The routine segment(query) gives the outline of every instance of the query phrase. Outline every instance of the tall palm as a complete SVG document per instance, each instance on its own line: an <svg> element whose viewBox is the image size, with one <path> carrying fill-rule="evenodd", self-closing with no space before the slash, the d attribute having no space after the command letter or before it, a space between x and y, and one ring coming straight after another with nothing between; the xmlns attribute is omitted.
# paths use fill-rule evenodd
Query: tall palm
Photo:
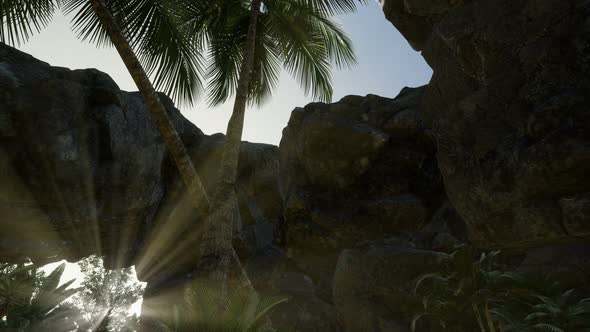
<svg viewBox="0 0 590 332"><path fill-rule="evenodd" d="M151 73L156 76L156 85L180 100L191 101L201 87L199 55L191 44L185 31L179 28L179 11L183 9L182 1L160 0L0 0L0 41L18 44L27 40L34 32L39 31L49 23L56 9L61 6L66 13L75 13L73 24L82 39L88 39L102 45L112 43L115 47L142 95L151 114L152 121L160 133L195 204L208 209L208 198L200 179L189 156L154 87L147 76ZM140 56L136 56L136 50Z"/></svg>
<svg viewBox="0 0 590 332"><path fill-rule="evenodd" d="M245 2L240 0L203 1L188 22L196 36L196 44L206 44L210 45L209 82L208 87L210 104L215 105L225 102L235 93L234 107L227 129L221 164L219 170L218 187L212 198L213 214L207 225L209 235L202 245L202 255L217 258L209 268L217 281L223 281L226 277L232 257L231 239L233 214L237 209L237 201L234 186L237 176L239 153L247 103L260 104L268 98L277 84L282 64L283 68L298 80L305 92L322 101L330 101L332 94L330 65L334 64L339 68L352 66L356 62L351 41L339 25L330 17L335 14L350 12L356 8L356 0L254 0Z"/></svg>

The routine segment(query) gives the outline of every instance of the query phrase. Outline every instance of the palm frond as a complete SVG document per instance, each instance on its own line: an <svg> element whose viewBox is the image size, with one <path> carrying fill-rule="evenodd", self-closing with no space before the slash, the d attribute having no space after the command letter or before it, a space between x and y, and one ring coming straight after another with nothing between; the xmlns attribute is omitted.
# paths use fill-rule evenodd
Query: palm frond
<svg viewBox="0 0 590 332"><path fill-rule="evenodd" d="M330 56L321 33L314 24L309 24L312 20L312 16L285 4L280 2L267 2L269 16L268 23L269 28L277 41L284 63L284 67L300 84L306 95L324 102L330 102L333 93L331 81Z"/></svg>
<svg viewBox="0 0 590 332"><path fill-rule="evenodd" d="M34 33L38 32L50 22L57 6L53 0L32 0L28 1L18 0L2 0L0 3L0 42L6 43L17 46L27 41Z"/></svg>
<svg viewBox="0 0 590 332"><path fill-rule="evenodd" d="M90 1L84 0L57 0L60 6L65 15L73 15L71 22L72 28L77 35L79 39L95 44L99 47L108 47L112 46L110 38L106 31L101 24L93 9ZM125 27L125 13L127 9L126 5L127 1L117 0L115 1L106 1L105 3L113 16L120 27Z"/></svg>
<svg viewBox="0 0 590 332"><path fill-rule="evenodd" d="M243 50L246 38L249 20L248 15L243 15L230 21L215 22L210 28L209 32L211 36L210 41L208 70L207 77L209 81L207 87L209 92L208 99L209 105L218 105L228 100L236 92L243 55Z"/></svg>
<svg viewBox="0 0 590 332"><path fill-rule="evenodd" d="M279 8L288 8L289 11L308 16L310 21L306 24L313 26L313 29L317 29L322 37L331 62L339 69L350 69L358 63L354 51L352 41L343 28L334 18L320 11L310 8L306 0L268 0L272 4L277 4Z"/></svg>
<svg viewBox="0 0 590 332"><path fill-rule="evenodd" d="M271 38L268 34L267 19L267 15L262 15L258 20L257 36L255 42L254 61L250 79L250 91L248 100L252 104L261 105L270 98L272 91L277 87L281 69L280 53L278 51L278 46L275 39Z"/></svg>
<svg viewBox="0 0 590 332"><path fill-rule="evenodd" d="M340 15L353 12L357 9L358 6L364 5L368 3L368 0L307 0L303 0L306 6L330 16Z"/></svg>
<svg viewBox="0 0 590 332"><path fill-rule="evenodd" d="M177 102L190 104L197 98L203 87L202 78L204 63L199 44L193 43L193 38L189 33L188 27L184 23L186 19L188 0L114 0L105 2L114 18L136 53L142 65L150 76L154 77L154 86L166 93ZM72 24L80 39L89 41L100 47L111 46L110 37L102 26L92 7L90 1L84 0L58 0L65 14L73 14Z"/></svg>
<svg viewBox="0 0 590 332"><path fill-rule="evenodd" d="M558 332L565 332L565 331L558 327L551 324L544 323L540 323L532 326L532 329L538 331Z"/></svg>
<svg viewBox="0 0 590 332"><path fill-rule="evenodd" d="M154 77L154 85L178 102L192 104L201 92L203 87L202 77L204 70L204 60L200 43L194 43L188 26L184 25L186 18L186 9L190 2L186 0L130 0L127 6L126 21L125 27L131 44L136 51L139 59L148 74Z"/></svg>

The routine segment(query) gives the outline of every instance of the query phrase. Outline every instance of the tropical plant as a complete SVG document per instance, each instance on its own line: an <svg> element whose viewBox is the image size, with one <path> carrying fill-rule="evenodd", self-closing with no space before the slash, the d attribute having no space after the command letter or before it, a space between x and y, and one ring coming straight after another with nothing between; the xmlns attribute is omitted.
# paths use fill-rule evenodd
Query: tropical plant
<svg viewBox="0 0 590 332"><path fill-rule="evenodd" d="M154 87L148 78L148 74L154 74L156 85L181 100L191 101L201 87L198 57L185 30L181 29L178 21L184 0L174 1L168 0L65 0L1 0L0 5L0 41L18 45L43 28L49 23L56 9L60 6L66 14L74 13L73 26L83 40L87 39L100 45L114 45L142 95L151 114L153 123L160 133L195 204L200 207L208 208L208 198L200 179L188 154Z"/></svg>
<svg viewBox="0 0 590 332"><path fill-rule="evenodd" d="M65 263L60 265L47 275L43 272L38 270L34 265L21 265L17 266L5 264L0 266L0 327L9 331L29 332L44 331L71 331L75 329L75 319L78 314L77 310L69 305L62 303L67 299L79 290L69 288L75 280L69 281L59 286L65 267Z"/></svg>
<svg viewBox="0 0 590 332"><path fill-rule="evenodd" d="M81 310L85 322L84 326L93 327L99 326L106 331L122 331L126 330L131 318L129 314L131 306L141 298L143 291L143 287L134 278L133 272L131 268L127 268L115 270L106 270L103 266L102 258L95 256L91 256L78 263L83 276L81 284L82 289L72 298L72 302Z"/></svg>
<svg viewBox="0 0 590 332"><path fill-rule="evenodd" d="M211 288L211 281L206 282L195 282L185 290L184 303L175 307L173 315L169 322L158 322L154 327L154 331L172 332L274 332L266 317L273 308L288 300L284 297L270 296L263 297L247 289L233 292L225 298L223 303L219 302L220 284Z"/></svg>
<svg viewBox="0 0 590 332"><path fill-rule="evenodd" d="M483 253L477 260L478 251L466 245L450 255L448 269L437 273L423 275L416 283L415 292L421 299L421 308L412 321L412 331L416 330L419 323L427 322L431 324L429 330L499 332L526 332L547 331L551 332L590 331L590 298L583 298L573 290L564 291L557 282L548 277L531 274L504 273L494 261L499 252Z"/></svg>
<svg viewBox="0 0 590 332"><path fill-rule="evenodd" d="M422 298L422 310L414 318L412 322L412 330L415 330L419 321L426 318L444 330L460 331L458 330L471 331L477 329L482 332L495 332L497 324L489 307L505 300L508 289L520 279L516 274L503 272L494 268L494 259L500 252L483 253L476 259L478 252L475 248L468 246L463 246L450 255L448 263L449 269L443 272L424 275L416 282L415 293ZM467 312L471 312L471 316L465 316Z"/></svg>
<svg viewBox="0 0 590 332"><path fill-rule="evenodd" d="M590 331L590 298L581 299L575 295L576 291L572 289L564 291L555 291L555 287L556 283L552 282L549 287L541 289L532 289L526 290L504 302L495 309L491 311L493 315L497 317L503 332L532 332L539 331L562 332L574 331L578 332L586 332Z"/></svg>

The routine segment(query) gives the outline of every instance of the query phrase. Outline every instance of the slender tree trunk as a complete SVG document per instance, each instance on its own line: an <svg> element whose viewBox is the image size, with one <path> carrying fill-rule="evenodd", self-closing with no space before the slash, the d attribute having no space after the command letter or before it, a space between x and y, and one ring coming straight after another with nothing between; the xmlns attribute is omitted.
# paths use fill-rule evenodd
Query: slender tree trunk
<svg viewBox="0 0 590 332"><path fill-rule="evenodd" d="M93 9L106 31L137 86L146 103L154 124L159 131L170 154L174 160L185 185L189 193L193 198L195 207L209 209L209 201L207 195L200 178L176 130L147 75L136 56L129 43L110 11L103 0L90 0Z"/></svg>
<svg viewBox="0 0 590 332"><path fill-rule="evenodd" d="M244 52L233 112L228 124L225 143L223 148L222 157L218 178L218 186L212 200L213 211L207 226L206 237L202 244L202 257L209 257L210 263L207 268L210 272L210 277L222 287L220 296L224 296L227 289L228 276L232 262L237 265L240 283L242 287L253 288L232 247L232 240L233 222L239 217L234 214L239 213L237 197L235 189L246 105L248 100L251 75L253 67L256 36L256 28L262 0L253 0L251 6L249 24Z"/></svg>

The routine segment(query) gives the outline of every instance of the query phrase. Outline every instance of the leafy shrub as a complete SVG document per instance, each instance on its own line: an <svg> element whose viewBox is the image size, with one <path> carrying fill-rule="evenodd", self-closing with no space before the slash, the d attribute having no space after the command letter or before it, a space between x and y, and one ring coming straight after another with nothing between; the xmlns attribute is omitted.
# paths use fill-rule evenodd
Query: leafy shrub
<svg viewBox="0 0 590 332"><path fill-rule="evenodd" d="M548 279L502 271L501 267L494 261L499 252L481 253L468 245L460 248L450 255L447 269L438 273L424 275L416 282L415 295L421 299L422 307L415 315L411 325L412 331L418 331L420 324L427 324L430 331L526 332L531 331L568 332L590 332L590 300L575 296L575 290L562 290L558 283Z"/></svg>

